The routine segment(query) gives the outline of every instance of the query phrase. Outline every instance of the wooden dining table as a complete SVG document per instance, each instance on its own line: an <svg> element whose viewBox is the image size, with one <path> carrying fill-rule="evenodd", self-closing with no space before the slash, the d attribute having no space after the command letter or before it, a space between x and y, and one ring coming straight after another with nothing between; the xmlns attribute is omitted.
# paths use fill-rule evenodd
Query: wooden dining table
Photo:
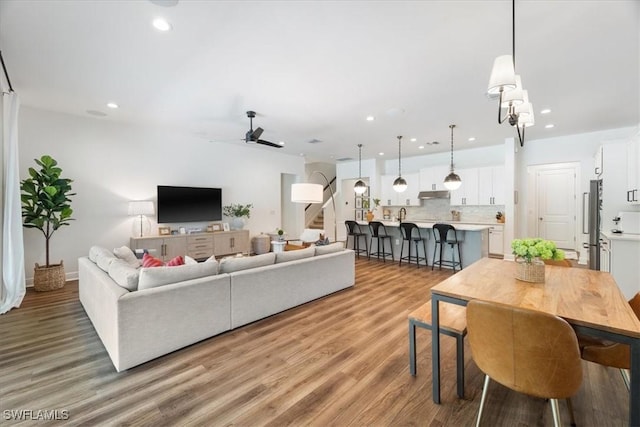
<svg viewBox="0 0 640 427"><path fill-rule="evenodd" d="M640 322L609 273L581 268L571 268L556 266L545 266L545 283L533 283L516 280L516 262L497 259L483 258L435 286L431 290L432 312L432 351L433 401L440 404L440 355L439 306L440 301L463 305L474 299L490 301L552 314L563 318L581 333L629 345L631 349L631 359L629 425L640 426Z"/></svg>

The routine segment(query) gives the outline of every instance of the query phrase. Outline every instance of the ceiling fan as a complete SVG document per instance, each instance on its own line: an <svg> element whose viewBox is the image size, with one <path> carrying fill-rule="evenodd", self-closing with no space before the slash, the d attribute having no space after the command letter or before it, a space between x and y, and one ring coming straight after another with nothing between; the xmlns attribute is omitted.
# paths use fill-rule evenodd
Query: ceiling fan
<svg viewBox="0 0 640 427"><path fill-rule="evenodd" d="M282 148L282 145L268 141L260 139L260 137L264 131L262 128L258 127L255 130L253 129L252 120L257 114L253 111L247 111L247 116L250 120L250 130L246 133L245 138L245 142L249 144L253 144L255 143L277 148Z"/></svg>

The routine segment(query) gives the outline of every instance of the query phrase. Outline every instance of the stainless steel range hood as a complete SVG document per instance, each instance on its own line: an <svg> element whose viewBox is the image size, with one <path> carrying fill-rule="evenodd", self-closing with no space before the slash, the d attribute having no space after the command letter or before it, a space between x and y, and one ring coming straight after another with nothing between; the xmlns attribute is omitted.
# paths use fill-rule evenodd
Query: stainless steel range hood
<svg viewBox="0 0 640 427"><path fill-rule="evenodd" d="M418 198L421 199L449 199L450 197L450 192L445 190L440 190L438 191L423 191L419 192Z"/></svg>

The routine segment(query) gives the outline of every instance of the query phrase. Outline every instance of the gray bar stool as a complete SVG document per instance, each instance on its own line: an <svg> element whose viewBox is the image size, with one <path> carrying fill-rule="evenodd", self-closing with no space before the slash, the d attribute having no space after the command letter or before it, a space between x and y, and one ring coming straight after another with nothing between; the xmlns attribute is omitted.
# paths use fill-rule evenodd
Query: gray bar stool
<svg viewBox="0 0 640 427"><path fill-rule="evenodd" d="M368 252L366 238L366 233L363 232L360 226L356 221L350 220L346 220L345 225L347 229L347 235L345 245L345 247L348 247L348 241L350 236L353 237L353 248L357 255L360 256L360 253L365 253L368 257ZM360 249L360 239L364 237L364 249Z"/></svg>
<svg viewBox="0 0 640 427"><path fill-rule="evenodd" d="M401 252L399 262L400 266L403 259L410 263L413 259L416 263L419 268L421 259L425 261L425 266L428 266L426 241L428 237L422 235L418 227L415 223L404 222L400 223L400 228L403 240L402 239ZM403 252L405 243L408 243L409 251L407 256L403 257ZM419 242L422 242L424 257L419 257ZM411 250L411 243L413 243L415 247L415 255L412 257Z"/></svg>
<svg viewBox="0 0 640 427"><path fill-rule="evenodd" d="M395 259L393 252L392 236L388 234L386 228L382 222L377 221L369 222L370 237L369 244L369 260L372 255L376 255L379 260L382 255L383 262L386 262L386 257L390 255L394 261ZM372 253L372 242L374 238L377 240L377 251ZM388 239L390 252L385 252L385 243Z"/></svg>
<svg viewBox="0 0 640 427"><path fill-rule="evenodd" d="M433 225L433 229L435 244L432 266L432 271L436 263L441 270L442 265L452 267L455 273L456 268L454 267L459 266L462 270L462 265L460 251L460 247L455 227L449 224L438 223ZM443 260L443 252L445 243L451 247L451 260ZM457 247L458 257L458 261L455 261L454 246ZM436 254L439 253L439 259L436 261ZM439 252L438 249L438 244L439 246Z"/></svg>

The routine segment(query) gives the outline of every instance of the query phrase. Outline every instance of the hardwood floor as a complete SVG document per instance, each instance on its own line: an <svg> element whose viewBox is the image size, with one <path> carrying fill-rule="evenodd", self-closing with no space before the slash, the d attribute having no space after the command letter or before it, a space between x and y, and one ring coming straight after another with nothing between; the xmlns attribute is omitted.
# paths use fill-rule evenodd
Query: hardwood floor
<svg viewBox="0 0 640 427"><path fill-rule="evenodd" d="M117 374L78 299L77 283L70 282L61 290L39 293L29 290L22 306L0 317L0 425L14 425L10 410L31 410L35 418L40 410L58 410L66 425L145 425L272 426L295 425L332 426L449 426L474 425L484 375L476 368L467 344L465 400L455 397L455 339L442 337L442 405L436 405L431 401L430 331L417 329L418 375L411 378L408 367L408 314L429 298L428 289L453 273L363 259L357 260L355 287L209 339L124 372ZM623 426L628 420L628 394L618 371L584 362L584 382L573 403L579 426ZM515 393L493 382L489 392L483 425L530 426L553 425L549 402ZM568 424L567 406L560 405L563 421ZM42 424L28 419L23 425Z"/></svg>

